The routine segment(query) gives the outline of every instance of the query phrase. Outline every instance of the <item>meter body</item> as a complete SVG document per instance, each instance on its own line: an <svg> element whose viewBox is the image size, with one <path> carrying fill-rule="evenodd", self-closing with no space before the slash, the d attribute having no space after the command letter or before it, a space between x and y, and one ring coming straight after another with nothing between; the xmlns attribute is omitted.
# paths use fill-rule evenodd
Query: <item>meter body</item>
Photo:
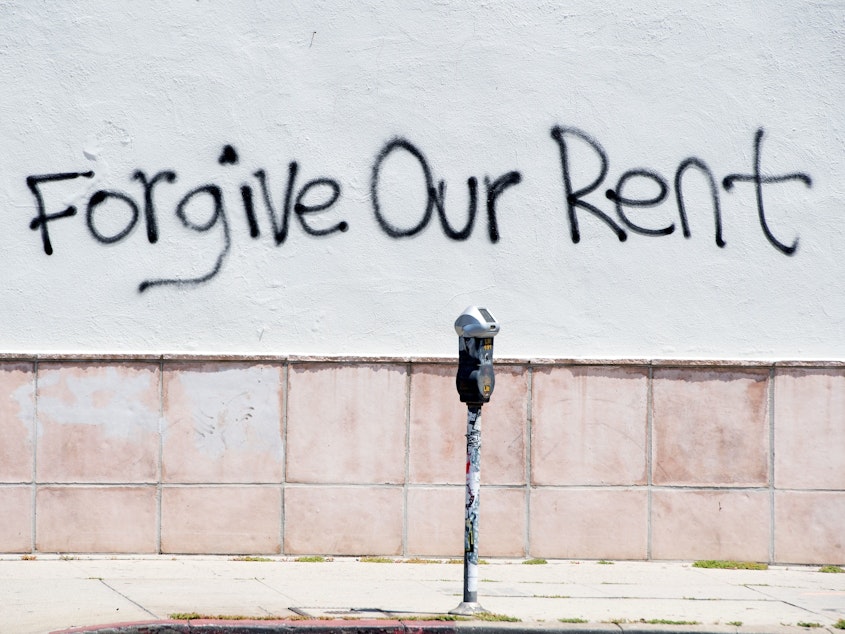
<svg viewBox="0 0 845 634"><path fill-rule="evenodd" d="M489 401L495 385L495 379L493 365L493 344L495 335L499 333L500 325L485 308L470 306L455 321L455 329L459 337L459 360L456 378L456 386L461 402L479 406Z"/></svg>

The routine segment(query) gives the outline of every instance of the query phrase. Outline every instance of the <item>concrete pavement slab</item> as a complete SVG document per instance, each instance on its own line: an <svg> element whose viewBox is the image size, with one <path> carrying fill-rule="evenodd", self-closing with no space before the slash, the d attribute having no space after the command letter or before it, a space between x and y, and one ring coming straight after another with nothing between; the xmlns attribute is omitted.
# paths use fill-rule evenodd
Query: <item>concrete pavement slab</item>
<svg viewBox="0 0 845 634"><path fill-rule="evenodd" d="M294 620L298 614L337 619L418 619L441 615L456 607L462 598L462 566L448 563L367 563L348 557L320 563L299 563L279 556L263 560L238 560L232 557L53 557L39 555L35 562L0 556L0 634L36 634L79 625L91 625L130 620L166 619L170 614L193 612L206 615L281 616ZM694 569L689 562L618 562L614 563L551 561L543 565L525 565L519 560L493 560L480 567L479 601L487 610L520 620L520 631L576 628L579 633L596 630L662 631L660 622L673 621L670 631L723 628L743 634L773 633L787 626L795 633L798 623L815 624L834 632L833 625L845 616L845 575L819 573L817 567L775 567L761 571ZM502 630L513 626L498 622L486 625ZM589 623L566 624L560 620L583 620ZM475 622L457 624L466 629ZM695 621L699 626L677 624Z"/></svg>
<svg viewBox="0 0 845 634"><path fill-rule="evenodd" d="M190 612L219 615L245 615L259 617L271 615L292 617L296 615L287 608L295 603L291 598L270 588L257 579L217 578L176 579L159 579L152 585L148 580L116 579L108 582L113 589L143 607L157 618L167 618L170 614Z"/></svg>
<svg viewBox="0 0 845 634"><path fill-rule="evenodd" d="M71 578L63 577L52 579L48 578L28 579L14 578L4 574L0 580L0 634L42 634L58 626L86 625L91 623L139 620L157 617L116 592L98 579Z"/></svg>

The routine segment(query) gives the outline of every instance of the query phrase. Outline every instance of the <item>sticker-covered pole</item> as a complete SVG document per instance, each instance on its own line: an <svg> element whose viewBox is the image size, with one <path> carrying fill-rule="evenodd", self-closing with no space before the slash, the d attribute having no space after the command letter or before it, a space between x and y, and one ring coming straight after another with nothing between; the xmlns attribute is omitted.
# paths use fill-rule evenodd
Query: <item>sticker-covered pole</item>
<svg viewBox="0 0 845 634"><path fill-rule="evenodd" d="M464 532L464 573L463 602L450 614L469 615L486 612L478 603L479 527L480 462L481 444L481 410L483 404L489 402L495 383L493 364L493 337L499 332L499 324L486 309L472 306L464 311L455 323L455 329L459 337L459 359L456 383L461 402L467 403L466 460L466 482Z"/></svg>
<svg viewBox="0 0 845 634"><path fill-rule="evenodd" d="M478 546L479 524L478 518L479 508L480 475L481 431L481 405L469 405L467 415L467 433L466 484L465 507L464 562L463 605L473 612L483 611L478 604Z"/></svg>

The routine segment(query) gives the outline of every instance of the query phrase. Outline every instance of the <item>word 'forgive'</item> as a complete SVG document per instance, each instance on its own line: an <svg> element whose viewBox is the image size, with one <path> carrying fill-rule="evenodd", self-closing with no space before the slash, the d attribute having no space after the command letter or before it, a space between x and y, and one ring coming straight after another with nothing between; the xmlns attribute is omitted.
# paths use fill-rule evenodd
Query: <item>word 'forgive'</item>
<svg viewBox="0 0 845 634"><path fill-rule="evenodd" d="M498 176L483 176L483 190L476 176L467 179L468 206L465 225L454 227L446 212L446 182L436 178L429 162L421 150L406 138L393 138L383 146L371 164L369 193L372 211L380 229L392 239L415 237L429 225L435 213L448 240L465 241L473 232L478 211L480 188L485 207L487 236L491 244L500 241L498 222L499 200L505 192L523 181L521 172L514 170ZM609 156L599 141L579 128L556 126L549 132L558 149L565 211L572 243L582 240L581 219L587 215L598 219L623 242L630 233L654 237L670 235L676 231L675 221L660 227L644 227L631 218L634 210L660 206L670 197L670 182L658 172L640 168L625 170L611 187L604 189L605 209L594 200L605 186L609 168ZM292 216L306 235L318 237L349 231L349 222L315 215L338 210L342 189L338 178L322 177L300 182L298 161L289 162L280 202L275 204L267 172L261 168L252 174L255 180L240 185L238 206L252 239L259 239L267 224L275 245L282 245L288 238ZM767 241L780 252L790 257L798 250L798 237L787 243L778 238L767 220L763 187L795 180L811 188L812 177L802 172L774 175L762 173L762 144L764 129L756 130L753 143L753 163L749 172L727 174L719 183L707 163L694 156L679 162L673 177L675 212L684 238L691 238L683 187L690 169L699 172L709 189L716 246L725 248L719 185L729 193L739 183L747 184L754 198L759 225ZM156 188L176 185L178 177L174 170L163 170L151 175L138 168L130 178L141 185L137 193L114 189L99 189L89 196L84 206L85 223L91 236L100 244L114 244L126 240L143 219L148 243L156 244L160 233ZM191 189L179 198L172 212L186 229L203 234L219 227L223 237L222 246L210 271L200 276L147 279L139 284L139 293L158 286L188 286L203 283L218 275L230 251L232 239L226 197L220 185L209 183ZM383 167L390 158L403 153L418 164L426 201L418 220L407 226L399 226L383 203ZM95 177L94 171L68 172L27 176L26 183L35 200L37 212L29 227L39 232L44 253L54 254L49 224L78 214L75 204L58 211L49 211L50 183ZM117 230L103 231L97 221L98 213L113 213L118 206L125 207L126 223ZM597 159L598 170L591 174L572 159L575 145L586 147ZM217 161L222 165L237 164L240 158L234 146L225 145ZM648 197L634 197L630 193L632 186L641 192L643 185L654 187L655 193ZM197 222L194 207L205 208L207 216ZM257 208L263 207L263 224Z"/></svg>

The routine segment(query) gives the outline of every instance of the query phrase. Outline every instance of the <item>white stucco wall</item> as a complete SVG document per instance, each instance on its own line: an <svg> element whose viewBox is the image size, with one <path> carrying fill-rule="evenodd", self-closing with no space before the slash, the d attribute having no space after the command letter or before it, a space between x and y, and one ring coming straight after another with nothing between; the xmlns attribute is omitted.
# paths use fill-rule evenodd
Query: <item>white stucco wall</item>
<svg viewBox="0 0 845 634"><path fill-rule="evenodd" d="M845 359L845 5L841 1L735 2L717 1L527 2L131 1L42 3L0 0L0 352L214 352L296 354L455 355L454 319L468 303L485 304L503 324L497 356ZM454 231L466 226L469 177L477 179L478 214L466 240L446 237L435 207L426 228L406 236L421 224L428 202L421 156L434 184L444 180L445 211ZM287 236L277 245L256 172L261 169L280 219L292 161L296 163ZM680 165L694 156L711 171L720 205L723 247L718 245L712 192L700 162L681 172L689 235L684 237L674 181ZM665 180L665 200L653 207L620 206L625 221L605 192L611 188L628 201L659 198ZM45 221L53 253L47 256L35 192L42 196L44 216L75 206L77 214ZM168 171L150 189L156 225L148 223L143 180ZM565 191L567 178L580 239L575 243ZM488 199L491 189L499 238L491 241ZM242 191L252 196L256 229L251 234ZM297 214L293 203L313 208L337 199L324 211ZM607 156L607 175L600 183L598 144ZM669 236L644 235L635 229L669 229ZM373 181L383 223L373 207Z"/></svg>

